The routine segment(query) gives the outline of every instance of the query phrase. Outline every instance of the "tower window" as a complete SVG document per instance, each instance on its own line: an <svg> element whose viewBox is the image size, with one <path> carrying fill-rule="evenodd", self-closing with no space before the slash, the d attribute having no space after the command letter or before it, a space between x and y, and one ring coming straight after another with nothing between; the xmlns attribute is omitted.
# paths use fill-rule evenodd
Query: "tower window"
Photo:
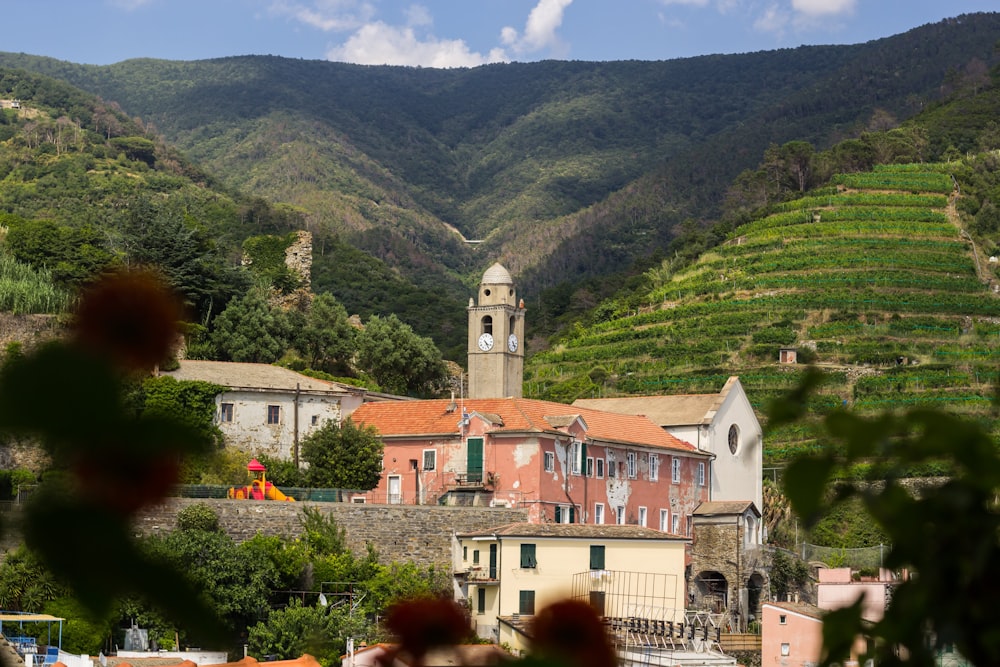
<svg viewBox="0 0 1000 667"><path fill-rule="evenodd" d="M491 316L485 316L482 321L482 332L487 333L492 335L493 331L493 321Z"/></svg>

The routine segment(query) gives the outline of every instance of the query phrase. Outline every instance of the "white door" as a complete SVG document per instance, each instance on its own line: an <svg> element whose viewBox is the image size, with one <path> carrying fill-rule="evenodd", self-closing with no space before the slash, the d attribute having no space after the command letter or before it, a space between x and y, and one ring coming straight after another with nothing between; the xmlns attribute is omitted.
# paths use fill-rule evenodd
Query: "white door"
<svg viewBox="0 0 1000 667"><path fill-rule="evenodd" d="M388 503L393 504L400 504L402 500L401 484L402 478L398 475L393 475L388 477Z"/></svg>

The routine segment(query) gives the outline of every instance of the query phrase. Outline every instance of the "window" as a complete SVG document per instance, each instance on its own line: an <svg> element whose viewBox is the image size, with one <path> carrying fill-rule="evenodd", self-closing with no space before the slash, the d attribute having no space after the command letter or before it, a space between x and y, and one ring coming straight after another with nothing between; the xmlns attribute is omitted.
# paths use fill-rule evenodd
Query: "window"
<svg viewBox="0 0 1000 667"><path fill-rule="evenodd" d="M594 476L594 457L587 457L586 462L586 476L590 477Z"/></svg>
<svg viewBox="0 0 1000 667"><path fill-rule="evenodd" d="M616 470L614 457L609 453L607 464L607 472L609 478L616 478Z"/></svg>
<svg viewBox="0 0 1000 667"><path fill-rule="evenodd" d="M647 524L647 508L641 505L638 509L638 525L645 527Z"/></svg>
<svg viewBox="0 0 1000 667"><path fill-rule="evenodd" d="M782 643L781 646L781 655L784 656L789 656L790 654L790 644L788 643Z"/></svg>
<svg viewBox="0 0 1000 667"><path fill-rule="evenodd" d="M636 478L637 474L636 457L636 452L627 452L626 456L627 468L627 476L630 478Z"/></svg>
<svg viewBox="0 0 1000 667"><path fill-rule="evenodd" d="M565 524L575 523L575 508L570 505L556 505L554 514L555 522Z"/></svg>
<svg viewBox="0 0 1000 667"><path fill-rule="evenodd" d="M521 590L519 593L519 614L533 615L535 607L535 591L531 590Z"/></svg>
<svg viewBox="0 0 1000 667"><path fill-rule="evenodd" d="M312 415L311 418L311 425L315 426L319 424L319 415Z"/></svg>
<svg viewBox="0 0 1000 667"><path fill-rule="evenodd" d="M625 506L617 506L615 512L616 510L616 520L617 524L621 525L625 523Z"/></svg>
<svg viewBox="0 0 1000 667"><path fill-rule="evenodd" d="M467 546L463 546L463 561L467 561L468 559L468 548Z"/></svg>
<svg viewBox="0 0 1000 667"><path fill-rule="evenodd" d="M554 452L544 452L544 468L545 472L554 472Z"/></svg>
<svg viewBox="0 0 1000 667"><path fill-rule="evenodd" d="M267 424L280 424L280 405L267 405Z"/></svg>
<svg viewBox="0 0 1000 667"><path fill-rule="evenodd" d="M594 512L594 523L599 525L604 523L604 505L601 503L595 503Z"/></svg>
<svg viewBox="0 0 1000 667"><path fill-rule="evenodd" d="M604 478L604 471L605 461L602 457L595 460L596 468L596 476L599 480Z"/></svg>
<svg viewBox="0 0 1000 667"><path fill-rule="evenodd" d="M681 475L681 462L679 457L672 457L672 483L680 483Z"/></svg>
<svg viewBox="0 0 1000 667"><path fill-rule="evenodd" d="M657 454L651 453L648 456L649 480L652 481L657 481L658 479L659 458Z"/></svg>
<svg viewBox="0 0 1000 667"><path fill-rule="evenodd" d="M423 471L434 471L436 468L436 450L423 450Z"/></svg>
<svg viewBox="0 0 1000 667"><path fill-rule="evenodd" d="M735 455L737 453L739 446L739 429L736 424L732 424L729 429L728 434L728 444L731 454Z"/></svg>
<svg viewBox="0 0 1000 667"><path fill-rule="evenodd" d="M670 532L676 535L680 535L680 516L675 513L672 518L671 528Z"/></svg>
<svg viewBox="0 0 1000 667"><path fill-rule="evenodd" d="M570 447L571 469L572 473L578 475L582 474L585 449L584 443L577 441L573 441Z"/></svg>
<svg viewBox="0 0 1000 667"><path fill-rule="evenodd" d="M485 614L486 610L486 589L480 586L477 590L477 614Z"/></svg>
<svg viewBox="0 0 1000 667"><path fill-rule="evenodd" d="M686 534L689 538L692 534L693 524L693 517L689 514L686 519Z"/></svg>
<svg viewBox="0 0 1000 667"><path fill-rule="evenodd" d="M779 616L779 624L783 625L787 624L787 616L783 614Z"/></svg>
<svg viewBox="0 0 1000 667"><path fill-rule="evenodd" d="M234 409L234 403L220 403L220 422L230 423L233 421Z"/></svg>
<svg viewBox="0 0 1000 667"><path fill-rule="evenodd" d="M706 468L704 462L699 462L698 466L697 477L697 481L699 486L704 486L706 482Z"/></svg>
<svg viewBox="0 0 1000 667"><path fill-rule="evenodd" d="M669 532L669 510L665 509L661 509L660 511L659 530L663 532Z"/></svg>
<svg viewBox="0 0 1000 667"><path fill-rule="evenodd" d="M605 570L605 545L590 545L590 570Z"/></svg>
<svg viewBox="0 0 1000 667"><path fill-rule="evenodd" d="M524 569L533 569L537 567L536 552L536 544L520 544L520 567Z"/></svg>
<svg viewBox="0 0 1000 667"><path fill-rule="evenodd" d="M478 550L474 550L473 553L473 564L479 564L480 562L480 551Z"/></svg>

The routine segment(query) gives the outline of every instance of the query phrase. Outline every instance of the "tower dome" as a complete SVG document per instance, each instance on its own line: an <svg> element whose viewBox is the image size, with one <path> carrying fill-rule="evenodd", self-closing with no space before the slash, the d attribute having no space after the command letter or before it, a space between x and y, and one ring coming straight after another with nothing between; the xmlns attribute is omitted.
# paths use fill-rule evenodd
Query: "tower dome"
<svg viewBox="0 0 1000 667"><path fill-rule="evenodd" d="M513 281L511 276L507 269L497 262L487 269L482 278L481 284L498 284L513 285Z"/></svg>

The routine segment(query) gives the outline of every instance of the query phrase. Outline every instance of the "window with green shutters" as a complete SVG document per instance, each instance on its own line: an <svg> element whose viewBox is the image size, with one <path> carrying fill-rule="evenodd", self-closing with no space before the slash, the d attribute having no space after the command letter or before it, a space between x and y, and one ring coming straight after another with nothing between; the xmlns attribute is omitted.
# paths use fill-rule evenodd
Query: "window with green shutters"
<svg viewBox="0 0 1000 667"><path fill-rule="evenodd" d="M519 614L533 615L535 608L535 591L531 590L523 590L519 592Z"/></svg>
<svg viewBox="0 0 1000 667"><path fill-rule="evenodd" d="M536 568L537 564L536 555L536 544L522 544L520 547L520 567L525 569Z"/></svg>
<svg viewBox="0 0 1000 667"><path fill-rule="evenodd" d="M477 614L485 614L486 610L486 589L481 587L477 588L478 595Z"/></svg>
<svg viewBox="0 0 1000 667"><path fill-rule="evenodd" d="M605 545L590 545L590 570L605 570Z"/></svg>

